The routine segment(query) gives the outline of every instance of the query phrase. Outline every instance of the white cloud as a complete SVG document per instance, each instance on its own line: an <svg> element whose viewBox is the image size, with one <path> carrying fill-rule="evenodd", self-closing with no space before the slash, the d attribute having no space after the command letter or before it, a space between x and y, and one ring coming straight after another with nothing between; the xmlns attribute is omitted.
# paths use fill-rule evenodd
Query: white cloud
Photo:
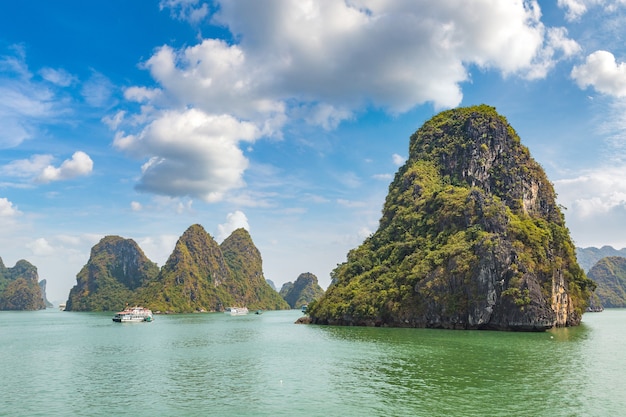
<svg viewBox="0 0 626 417"><path fill-rule="evenodd" d="M166 45L162 47L144 64L150 71L154 79L160 83L173 105L191 105L210 114L229 114L236 118L256 121L257 125L263 127L264 133L268 135L274 134L283 124L285 107L283 103L275 99L262 82L266 74L260 73L262 68L256 69L253 63L247 62L244 51L238 45L230 45L220 40L209 39L180 51L176 51Z"/></svg>
<svg viewBox="0 0 626 417"><path fill-rule="evenodd" d="M46 67L41 69L39 73L45 80L59 86L63 87L67 87L71 85L75 80L75 79L71 74L66 71L62 69L55 69Z"/></svg>
<svg viewBox="0 0 626 417"><path fill-rule="evenodd" d="M95 107L106 107L110 106L114 103L113 98L113 91L114 87L110 80L102 74L94 71L91 76L82 86L81 93L88 105Z"/></svg>
<svg viewBox="0 0 626 417"><path fill-rule="evenodd" d="M560 180L553 182L558 195L557 202L567 208L564 212L566 219L567 225L577 246L595 246L612 245L618 248L626 246L626 182L622 181L626 174L626 166L614 166L585 171L574 177ZM607 234L607 230L613 231Z"/></svg>
<svg viewBox="0 0 626 417"><path fill-rule="evenodd" d="M557 50L568 56L576 43L565 38L563 30L547 30L540 20L541 14L536 1L503 2L499 0L476 0L470 8L459 8L457 1L413 2L363 0L348 2L317 2L311 1L246 3L222 2L213 18L214 23L225 25L241 43L232 45L216 39L205 39L200 44L177 51L167 46L162 47L144 64L168 95L182 104L191 104L211 113L228 113L240 118L252 119L257 115L282 115L286 102L311 103L311 120L320 119L321 123L342 119L363 105L372 105L396 112L406 111L416 105L430 101L437 107L455 107L462 99L460 84L468 79L467 64L499 70L504 74L535 73L534 67L547 68ZM339 110L337 117L319 117L320 110L327 113L329 109Z"/></svg>
<svg viewBox="0 0 626 417"><path fill-rule="evenodd" d="M590 86L600 93L616 97L626 97L626 64L623 62L617 63L613 54L607 51L596 51L588 56L584 64L576 66L572 69L571 75L580 88L584 89Z"/></svg>
<svg viewBox="0 0 626 417"><path fill-rule="evenodd" d="M559 7L565 9L566 13L566 19L570 21L575 21L580 20L581 17L588 12L589 8L599 6L603 7L606 12L610 13L615 11L617 7L626 5L626 0L558 0L557 3Z"/></svg>
<svg viewBox="0 0 626 417"><path fill-rule="evenodd" d="M216 116L194 109L184 111L170 111L163 113L146 127L137 136L118 134L114 143L117 148L137 157L150 158L142 167L142 176L136 189L166 196L183 196L198 197L210 202L220 201L229 190L243 186L242 174L249 165L238 145L242 141L253 142L260 134L253 124L239 121L228 115Z"/></svg>
<svg viewBox="0 0 626 417"><path fill-rule="evenodd" d="M41 173L53 160L53 156L41 154L39 155L34 155L27 159L15 160L6 165L0 167L0 172L3 176L33 179Z"/></svg>
<svg viewBox="0 0 626 417"><path fill-rule="evenodd" d="M30 249L34 256L49 256L55 253L54 249L45 238L39 238L34 241L30 242L26 244L27 248Z"/></svg>
<svg viewBox="0 0 626 417"><path fill-rule="evenodd" d="M292 120L304 121L330 130L369 106L400 114L428 101L438 108L457 106L462 100L461 84L469 80L469 67L500 71L504 76L518 75L528 78L544 77L557 60L578 52L579 48L563 28L546 28L541 21L541 13L536 0L505 2L498 0L475 0L470 7L459 7L457 0L424 1L353 0L349 2L269 1L261 2L219 2L210 21L230 31L235 42L207 38L195 45L178 49L163 45L143 64L157 84L157 88L134 86L125 91L126 100L143 104L141 112L133 116L106 120L112 126L130 122L116 134L115 147L147 159L137 189L162 195L199 197L207 201L220 201L226 192L243 185L241 178L248 166L238 142L265 136L281 137L284 126ZM159 7L171 11L177 19L191 20L190 10L203 10L204 3L191 0L162 0ZM206 133L206 126L228 123L224 134ZM205 120L194 127L179 122L186 119ZM254 130L253 138L234 131Z"/></svg>
<svg viewBox="0 0 626 417"><path fill-rule="evenodd" d="M120 126L124 119L126 112L124 111L118 111L112 116L105 116L101 119L103 123L107 125L111 130L115 130Z"/></svg>
<svg viewBox="0 0 626 417"><path fill-rule="evenodd" d="M0 217L12 217L21 214L21 213L13 203L6 198L0 198Z"/></svg>
<svg viewBox="0 0 626 417"><path fill-rule="evenodd" d="M146 255L150 260L162 266L167 260L171 253L172 253L176 243L180 236L174 235L159 235L135 239Z"/></svg>
<svg viewBox="0 0 626 417"><path fill-rule="evenodd" d="M357 208L366 207L366 203L362 201L355 201L344 199L337 199L336 202L340 205L344 207L351 208Z"/></svg>
<svg viewBox="0 0 626 417"><path fill-rule="evenodd" d="M51 165L46 166L36 180L39 182L46 183L54 181L73 179L79 176L87 175L91 173L93 168L93 162L87 154L81 151L78 151L73 154L71 159L65 160L58 168Z"/></svg>
<svg viewBox="0 0 626 417"><path fill-rule="evenodd" d="M143 208L142 204L138 202L134 201L132 201L131 204L131 210L137 212L142 210Z"/></svg>
<svg viewBox="0 0 626 417"><path fill-rule="evenodd" d="M195 25L208 16L209 9L208 4L199 2L198 0L161 0L159 4L160 10L169 9L171 16L179 20L187 21Z"/></svg>
<svg viewBox="0 0 626 417"><path fill-rule="evenodd" d="M133 86L128 88L124 92L124 96L128 101L142 102L152 100L159 96L161 93L161 89L149 89L149 88Z"/></svg>
<svg viewBox="0 0 626 417"><path fill-rule="evenodd" d="M404 164L406 160L406 158L398 154L393 154L392 157L393 164L397 166L400 166Z"/></svg>
<svg viewBox="0 0 626 417"><path fill-rule="evenodd" d="M377 180L388 181L392 179L393 179L393 175L389 173L384 173L386 174L376 174L371 177Z"/></svg>
<svg viewBox="0 0 626 417"><path fill-rule="evenodd" d="M226 222L217 226L217 234L216 238L220 242L227 238L233 231L239 228L243 228L249 231L250 229L247 217L242 211L237 210L237 211L227 214Z"/></svg>
<svg viewBox="0 0 626 417"><path fill-rule="evenodd" d="M585 0L558 0L558 6L566 10L566 16L567 20L571 21L578 20L581 16L587 12L587 6Z"/></svg>

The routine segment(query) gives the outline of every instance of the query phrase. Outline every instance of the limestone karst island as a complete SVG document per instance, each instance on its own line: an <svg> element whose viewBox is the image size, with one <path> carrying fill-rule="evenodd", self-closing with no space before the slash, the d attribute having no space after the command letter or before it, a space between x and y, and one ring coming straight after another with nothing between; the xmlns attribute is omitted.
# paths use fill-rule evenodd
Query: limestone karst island
<svg viewBox="0 0 626 417"><path fill-rule="evenodd" d="M578 326L595 285L578 265L573 245L561 211L555 200L555 193L542 168L532 157L508 122L491 107L482 105L442 112L425 123L410 139L408 160L397 172L387 195L378 229L358 247L349 252L347 260L332 272L332 283L320 300L309 305L309 322L320 324L445 328L454 329L543 330L556 326Z"/></svg>

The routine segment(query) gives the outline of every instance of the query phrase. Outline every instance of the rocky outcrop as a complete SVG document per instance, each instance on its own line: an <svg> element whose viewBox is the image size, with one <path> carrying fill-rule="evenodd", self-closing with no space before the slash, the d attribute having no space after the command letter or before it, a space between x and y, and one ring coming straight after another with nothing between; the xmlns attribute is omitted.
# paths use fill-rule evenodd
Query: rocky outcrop
<svg viewBox="0 0 626 417"><path fill-rule="evenodd" d="M296 308L298 309L309 304L315 300L319 299L324 295L324 290L319 286L317 277L313 274L308 272L299 275L294 283L290 282L284 283L280 291L280 294L284 300L288 303L291 308Z"/></svg>
<svg viewBox="0 0 626 417"><path fill-rule="evenodd" d="M235 299L228 291L232 280L231 273L229 269L217 242L207 233L201 225L196 224L189 227L178 240L172 253L162 268L158 278L140 290L141 302L154 310L179 313L201 311L218 311L233 304Z"/></svg>
<svg viewBox="0 0 626 417"><path fill-rule="evenodd" d="M44 279L39 282L39 284L40 288L44 302L44 305L48 308L52 308L53 304L49 301L48 302L46 291L47 281Z"/></svg>
<svg viewBox="0 0 626 417"><path fill-rule="evenodd" d="M424 327L461 329L542 330L555 326L578 325L594 286L576 262L575 251L552 187L541 167L532 158L511 126L492 108L485 105L446 111L432 118L411 137L407 162L399 170L389 188L378 230L359 247L349 252L347 260L333 271L331 284L323 298L309 306L311 322L321 324Z"/></svg>
<svg viewBox="0 0 626 417"><path fill-rule="evenodd" d="M287 303L270 285L265 279L263 274L261 254L254 244L250 235L245 229L239 228L221 243L220 247L229 268L232 273L233 279L228 286L229 293L233 295L236 305L242 305L254 310L263 309L277 310L290 308Z"/></svg>
<svg viewBox="0 0 626 417"><path fill-rule="evenodd" d="M220 245L198 224L189 227L178 240L172 253L163 267L159 269L157 265L148 259L133 239L125 239L118 236L107 236L92 248L90 259L77 276L77 283L71 290L66 306L67 311L117 311L129 304L140 304L155 311L178 313L205 311L220 311L229 306L238 305L254 309L288 309L288 305L269 285L263 277L261 256L247 231L239 228Z"/></svg>
<svg viewBox="0 0 626 417"><path fill-rule="evenodd" d="M125 307L127 303L132 303L135 297L134 291L158 276L159 270L157 265L149 260L134 240L115 236L106 236L92 248L89 260L77 275L77 283L70 291L69 297L66 303L65 311L113 311L120 310Z"/></svg>
<svg viewBox="0 0 626 417"><path fill-rule="evenodd" d="M0 258L0 310L38 310L46 308L38 276L37 268L25 260L19 260L13 268L6 268L4 264Z"/></svg>
<svg viewBox="0 0 626 417"><path fill-rule="evenodd" d="M600 259L588 272L588 277L592 279L596 282L597 287L594 293L597 296L600 306L606 308L626 308L626 257L611 256Z"/></svg>

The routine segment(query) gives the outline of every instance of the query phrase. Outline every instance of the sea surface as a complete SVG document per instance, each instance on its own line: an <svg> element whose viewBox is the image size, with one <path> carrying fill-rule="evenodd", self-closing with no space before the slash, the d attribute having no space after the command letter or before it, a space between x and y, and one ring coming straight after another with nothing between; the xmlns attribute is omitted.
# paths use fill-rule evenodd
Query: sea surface
<svg viewBox="0 0 626 417"><path fill-rule="evenodd" d="M76 313L51 309L34 312L0 312L0 416L323 416L626 416L626 310L620 309L585 314L582 326L539 333L311 326L293 324L302 313L295 310L232 317L221 313L156 316L152 323L113 323L111 313Z"/></svg>

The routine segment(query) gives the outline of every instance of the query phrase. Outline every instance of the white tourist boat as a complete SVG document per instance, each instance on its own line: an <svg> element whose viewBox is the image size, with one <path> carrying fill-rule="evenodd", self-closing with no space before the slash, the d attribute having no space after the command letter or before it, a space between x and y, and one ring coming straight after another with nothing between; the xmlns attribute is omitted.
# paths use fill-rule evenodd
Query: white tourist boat
<svg viewBox="0 0 626 417"><path fill-rule="evenodd" d="M226 314L229 314L233 316L242 315L247 315L249 311L248 311L247 307L227 307L225 311Z"/></svg>
<svg viewBox="0 0 626 417"><path fill-rule="evenodd" d="M127 308L122 311L116 313L112 320L115 322L150 322L153 320L153 316L152 311L146 308L135 306L137 307Z"/></svg>

